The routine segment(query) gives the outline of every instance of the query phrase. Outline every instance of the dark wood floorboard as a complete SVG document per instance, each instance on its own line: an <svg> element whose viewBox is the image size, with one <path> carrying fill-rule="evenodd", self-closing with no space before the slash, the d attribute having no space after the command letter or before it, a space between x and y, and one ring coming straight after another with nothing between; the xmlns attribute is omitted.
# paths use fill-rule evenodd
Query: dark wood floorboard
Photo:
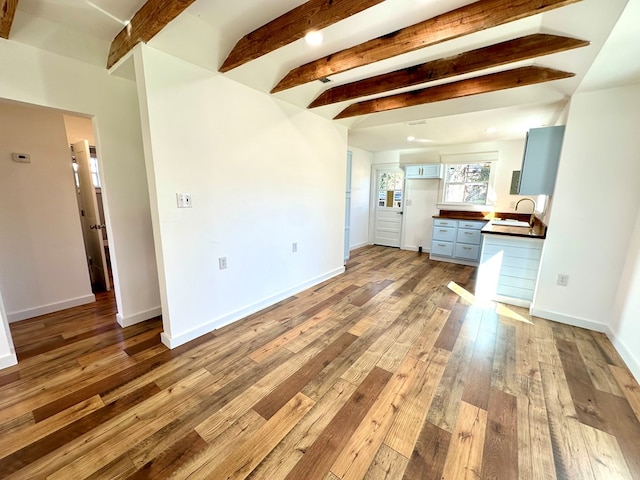
<svg viewBox="0 0 640 480"><path fill-rule="evenodd" d="M116 323L114 295L101 292L96 303L11 324L19 364L0 371L0 479L100 479L231 478L311 480L539 479L640 479L640 388L605 335L532 317L523 308L473 304L476 268L429 260L428 255L369 245L353 252L345 273L171 351L160 343L161 317L122 330ZM463 298L450 287L451 281L470 293Z"/></svg>

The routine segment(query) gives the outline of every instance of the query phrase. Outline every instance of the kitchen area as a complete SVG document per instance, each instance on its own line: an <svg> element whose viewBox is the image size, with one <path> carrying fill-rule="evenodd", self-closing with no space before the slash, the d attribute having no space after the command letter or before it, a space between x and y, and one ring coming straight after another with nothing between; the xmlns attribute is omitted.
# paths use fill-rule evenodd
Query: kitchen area
<svg viewBox="0 0 640 480"><path fill-rule="evenodd" d="M534 296L544 241L546 237L550 200L554 187L565 126L531 128L523 142L515 142L505 156L505 149L440 154L437 162L415 163L430 157L416 153L404 156L410 163L400 164L405 173L405 196L403 244L401 248L429 252L430 259L479 267L476 294L479 299L494 300L529 308ZM567 277L561 277L558 282L566 281ZM520 158L516 157L520 145ZM424 229L416 228L420 223Z"/></svg>

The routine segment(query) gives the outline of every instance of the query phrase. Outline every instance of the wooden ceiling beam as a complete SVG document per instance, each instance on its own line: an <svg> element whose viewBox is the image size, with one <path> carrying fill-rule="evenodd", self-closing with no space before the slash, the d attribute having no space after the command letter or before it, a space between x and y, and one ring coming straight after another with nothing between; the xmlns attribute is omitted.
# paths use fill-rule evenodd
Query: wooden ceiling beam
<svg viewBox="0 0 640 480"><path fill-rule="evenodd" d="M270 92L275 93L355 68L366 65L432 45L541 13L581 1L582 0L480 0L473 3L347 49L341 51L293 69Z"/></svg>
<svg viewBox="0 0 640 480"><path fill-rule="evenodd" d="M339 119L437 102L474 95L493 92L518 87L537 84L572 77L576 74L538 66L528 66L454 82L366 101L359 102L351 105L338 114L334 119Z"/></svg>
<svg viewBox="0 0 640 480"><path fill-rule="evenodd" d="M320 30L380 3L385 0L310 0L248 34L238 41L220 68L220 72L226 72L304 37L309 31Z"/></svg>
<svg viewBox="0 0 640 480"><path fill-rule="evenodd" d="M578 39L548 34L533 34L522 37L414 66L328 89L310 104L309 108L317 107L377 94L469 73L581 47L588 46L590 42Z"/></svg>
<svg viewBox="0 0 640 480"><path fill-rule="evenodd" d="M8 40L18 3L18 0L0 0L0 37Z"/></svg>
<svg viewBox="0 0 640 480"><path fill-rule="evenodd" d="M108 57L107 68L111 68L116 63L137 44L141 42L148 42L168 24L192 4L196 0L148 0L138 11L124 29L119 32L112 42Z"/></svg>

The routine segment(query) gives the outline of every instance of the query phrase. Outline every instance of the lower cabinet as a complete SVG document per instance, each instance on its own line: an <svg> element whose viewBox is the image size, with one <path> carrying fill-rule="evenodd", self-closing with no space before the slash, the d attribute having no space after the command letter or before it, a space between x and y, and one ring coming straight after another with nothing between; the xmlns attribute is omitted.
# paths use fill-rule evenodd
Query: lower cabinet
<svg viewBox="0 0 640 480"><path fill-rule="evenodd" d="M469 265L477 265L480 259L481 241L481 235L480 231L487 222L483 221L476 221L448 219L434 219L433 224L433 233L430 254L431 259Z"/></svg>
<svg viewBox="0 0 640 480"><path fill-rule="evenodd" d="M481 299L497 300L506 303L528 307L533 299L537 278L543 243L543 239L484 234L483 239L481 257L476 286L476 296Z"/></svg>

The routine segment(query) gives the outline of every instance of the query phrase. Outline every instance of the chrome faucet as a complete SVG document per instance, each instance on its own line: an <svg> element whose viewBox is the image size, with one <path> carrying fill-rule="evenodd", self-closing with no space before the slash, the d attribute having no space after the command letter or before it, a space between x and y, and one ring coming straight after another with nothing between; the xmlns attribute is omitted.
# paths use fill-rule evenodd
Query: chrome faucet
<svg viewBox="0 0 640 480"><path fill-rule="evenodd" d="M533 208L532 212L530 216L529 223L530 227L534 227L535 220L536 204L534 200L530 198L524 198L519 200L516 204L515 208L516 212L519 204L523 201L527 200L533 203Z"/></svg>

